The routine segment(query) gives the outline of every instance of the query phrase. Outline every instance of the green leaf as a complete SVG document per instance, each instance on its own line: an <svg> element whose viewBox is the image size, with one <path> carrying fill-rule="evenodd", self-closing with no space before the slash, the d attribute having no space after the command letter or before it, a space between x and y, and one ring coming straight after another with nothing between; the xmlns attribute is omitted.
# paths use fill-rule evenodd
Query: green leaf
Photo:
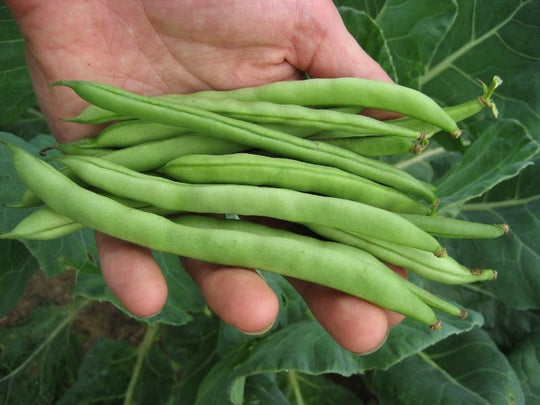
<svg viewBox="0 0 540 405"><path fill-rule="evenodd" d="M0 318L8 313L15 305L24 292L27 285L31 277L38 268L38 264L22 243L17 241L5 240L0 240Z"/></svg>
<svg viewBox="0 0 540 405"><path fill-rule="evenodd" d="M523 394L516 375L504 355L497 348L486 333L480 329L474 329L470 332L450 337L416 356L408 358L385 372L375 371L368 373L366 379L370 388L375 392L381 404L406 403L425 403L434 404L449 403L486 404L525 404Z"/></svg>
<svg viewBox="0 0 540 405"><path fill-rule="evenodd" d="M15 23L6 7L3 1L0 4L0 112L0 128L4 128L10 124L14 123L26 109L36 105L36 102L31 80L26 66L23 39Z"/></svg>
<svg viewBox="0 0 540 405"><path fill-rule="evenodd" d="M510 234L493 240L478 240L466 241L448 240L444 242L450 252L460 258L462 263L466 266L492 268L498 270L498 278L493 282L483 284L482 289L488 292L493 298L501 301L510 308L521 310L540 308L540 269L538 264L540 260L540 165L534 164L521 172L517 177L502 183L478 199L470 201L461 207L460 217L467 220L491 223L507 223L510 227Z"/></svg>
<svg viewBox="0 0 540 405"><path fill-rule="evenodd" d="M394 0L387 0L375 18L382 30L391 49L399 83L408 86L418 88L418 77L423 74L434 53L454 21L456 14L456 5L454 1L413 0L408 1Z"/></svg>
<svg viewBox="0 0 540 405"><path fill-rule="evenodd" d="M538 0L479 0L475 1L457 0L458 10L454 23L430 60L425 72L419 77L419 85L422 90L449 104L461 102L475 84L476 77L488 82L494 75L500 75L505 83L497 92L494 98L502 118L512 118L518 120L527 127L534 138L540 140L540 133L535 126L538 121L540 83L537 79L540 68L540 46L538 42L530 39L540 37L540 9Z"/></svg>
<svg viewBox="0 0 540 405"><path fill-rule="evenodd" d="M540 331L537 327L528 337L517 344L508 355L508 359L515 371L523 389L525 396L526 404L532 404L540 402Z"/></svg>
<svg viewBox="0 0 540 405"><path fill-rule="evenodd" d="M529 135L525 127L512 120L502 120L488 127L466 152L459 161L443 178L438 184L438 194L441 199L440 213L451 212L456 212L462 204L471 199L482 195L499 183L515 176L525 167L531 164L531 158L539 151L539 146Z"/></svg>
<svg viewBox="0 0 540 405"><path fill-rule="evenodd" d="M361 405L363 402L357 395L325 376L318 376L299 373L294 370L278 374L281 381L280 385L288 400L287 404L293 404L298 405L302 404L317 405L350 404ZM250 385L251 381L259 376L248 377L246 384L247 389ZM246 397L248 396L248 392L246 392Z"/></svg>
<svg viewBox="0 0 540 405"><path fill-rule="evenodd" d="M246 342L228 351L207 375L201 385L197 402L201 404L212 402L216 404L242 403L246 377L262 373L292 370L310 374L319 374L332 372L347 376L375 368L386 368L409 356L454 334L463 332L481 324L482 320L480 315L472 312L467 320L457 320L442 316L444 326L440 331L431 332L427 328L419 327L417 322L406 320L392 330L386 344L375 353L364 356L358 356L345 350L338 345L316 321L304 321L293 324L257 339Z"/></svg>
<svg viewBox="0 0 540 405"><path fill-rule="evenodd" d="M95 341L90 350L86 355L78 373L77 379L57 404L88 404L92 403L107 404L116 404L122 401L131 377L132 369L136 359L136 350L126 342L112 340L101 336Z"/></svg>
<svg viewBox="0 0 540 405"><path fill-rule="evenodd" d="M79 302L64 308L48 306L38 307L20 326L0 328L0 401L5 404L54 403L75 380L81 357L81 347L71 328L71 324L81 307Z"/></svg>

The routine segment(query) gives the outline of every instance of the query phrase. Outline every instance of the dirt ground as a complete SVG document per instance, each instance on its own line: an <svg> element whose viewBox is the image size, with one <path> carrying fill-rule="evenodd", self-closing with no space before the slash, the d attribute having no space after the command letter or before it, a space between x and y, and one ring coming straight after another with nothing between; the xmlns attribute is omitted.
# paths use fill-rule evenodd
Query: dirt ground
<svg viewBox="0 0 540 405"><path fill-rule="evenodd" d="M127 316L110 303L95 301L83 308L74 323L75 330L85 341L85 347L90 347L93 341L100 336L104 336L118 340L125 340L135 345L139 344L144 332L144 326L135 320ZM75 271L66 271L53 278L47 278L41 271L37 271L33 276L28 284L25 292L13 310L0 320L0 327L14 326L23 322L25 318L37 307L49 303L60 306L69 304L72 300L71 290L75 282Z"/></svg>

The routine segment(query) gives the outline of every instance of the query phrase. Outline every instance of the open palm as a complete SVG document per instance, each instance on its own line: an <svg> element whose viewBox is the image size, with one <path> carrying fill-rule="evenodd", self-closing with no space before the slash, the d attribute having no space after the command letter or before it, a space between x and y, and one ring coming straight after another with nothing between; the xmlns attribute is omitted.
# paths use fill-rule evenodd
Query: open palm
<svg viewBox="0 0 540 405"><path fill-rule="evenodd" d="M129 1L81 0L69 1L12 0L7 2L25 38L28 64L39 103L56 138L63 141L97 133L98 128L63 122L61 118L74 116L86 105L67 89L49 87L52 82L62 79L96 80L143 94L183 93L206 89L226 89L250 86L281 80L299 79L306 73L313 77L357 76L389 81L385 72L367 55L347 32L331 0L193 0L139 0ZM210 307L225 321L248 333L260 333L272 325L277 315L278 302L272 291L256 273L248 269L228 268L183 258L183 265L200 287ZM290 280L302 295L319 321L343 347L358 353L374 350L384 339L390 326L400 321L400 316L339 292L296 280ZM141 317L158 313L167 298L167 285L149 250L98 233L97 238L103 275L108 285L127 309Z"/></svg>

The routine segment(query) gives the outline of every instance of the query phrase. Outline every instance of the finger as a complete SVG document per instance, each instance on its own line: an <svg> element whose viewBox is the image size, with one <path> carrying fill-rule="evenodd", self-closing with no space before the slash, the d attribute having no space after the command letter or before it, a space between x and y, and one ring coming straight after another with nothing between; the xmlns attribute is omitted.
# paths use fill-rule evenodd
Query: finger
<svg viewBox="0 0 540 405"><path fill-rule="evenodd" d="M316 319L342 347L354 353L365 354L376 350L384 343L388 334L389 324L387 311L358 298L324 286L312 284L301 280L290 279L290 281L303 297Z"/></svg>
<svg viewBox="0 0 540 405"><path fill-rule="evenodd" d="M103 276L106 284L127 310L137 316L144 317L152 316L160 312L165 304L168 294L166 281L150 250L110 236L96 232L96 240Z"/></svg>
<svg viewBox="0 0 540 405"><path fill-rule="evenodd" d="M252 334L260 334L271 328L277 317L279 309L279 302L273 291L255 271L247 269L221 266L193 259L181 258L184 267L198 285L202 292L208 305L224 322L233 326L245 333Z"/></svg>

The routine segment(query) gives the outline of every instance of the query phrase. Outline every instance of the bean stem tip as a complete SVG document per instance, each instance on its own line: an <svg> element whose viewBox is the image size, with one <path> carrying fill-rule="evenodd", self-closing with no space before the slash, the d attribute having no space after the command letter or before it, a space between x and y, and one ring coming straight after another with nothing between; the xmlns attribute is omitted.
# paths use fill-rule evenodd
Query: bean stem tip
<svg viewBox="0 0 540 405"><path fill-rule="evenodd" d="M507 224L497 224L497 225L502 231L504 235L507 235L509 233L510 229L509 225Z"/></svg>
<svg viewBox="0 0 540 405"><path fill-rule="evenodd" d="M440 257L440 258L443 257L447 256L447 249L445 248L441 248L439 251L435 252L435 256Z"/></svg>
<svg viewBox="0 0 540 405"><path fill-rule="evenodd" d="M430 327L431 331L435 331L441 329L442 327L442 321L438 319L434 322L434 323L430 325Z"/></svg>

